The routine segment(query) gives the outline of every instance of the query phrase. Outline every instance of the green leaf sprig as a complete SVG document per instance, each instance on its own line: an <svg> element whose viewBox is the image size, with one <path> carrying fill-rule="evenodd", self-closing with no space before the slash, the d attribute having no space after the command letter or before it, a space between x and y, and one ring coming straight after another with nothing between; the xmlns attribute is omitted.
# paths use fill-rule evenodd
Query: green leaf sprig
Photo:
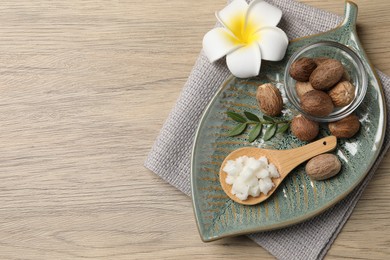
<svg viewBox="0 0 390 260"><path fill-rule="evenodd" d="M264 134L263 138L265 141L269 140L276 134L282 133L286 132L289 128L291 121L287 120L278 120L263 114L262 120L256 115L248 111L244 111L244 116L234 112L229 111L226 112L227 116L239 124L231 129L228 133L228 136L236 136L244 132L248 125L254 125L250 132L249 131L249 136L248 141L251 142L255 141L259 136L264 125L267 127Z"/></svg>

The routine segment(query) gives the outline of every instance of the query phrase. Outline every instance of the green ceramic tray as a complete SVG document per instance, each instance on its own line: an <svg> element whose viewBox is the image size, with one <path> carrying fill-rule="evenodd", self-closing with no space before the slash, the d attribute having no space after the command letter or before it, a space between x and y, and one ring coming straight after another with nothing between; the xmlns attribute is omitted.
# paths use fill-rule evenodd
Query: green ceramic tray
<svg viewBox="0 0 390 260"><path fill-rule="evenodd" d="M345 19L341 25L328 32L295 40L290 43L284 60L277 63L263 63L261 74L257 78L246 79L228 78L208 106L202 118L196 135L192 157L191 176L193 206L199 231L203 241L211 241L225 237L281 228L304 221L324 211L342 199L356 187L364 178L375 161L382 146L386 121L386 113L383 93L378 79L370 64L357 36L356 31L357 5L351 2L346 2ZM360 131L354 138L346 140L339 140L338 148L335 152L342 162L342 172L337 176L328 180L319 182L311 181L305 174L303 165L299 166L288 176L277 190L266 202L253 206L246 206L238 204L228 198L221 188L218 176L219 168L226 155L238 148L246 146L254 146L273 149L287 149L300 146L305 144L290 134L281 134L266 142L260 138L252 144L248 143L246 134L236 137L227 137L226 132L235 124L224 114L228 110L239 112L246 110L261 115L256 104L255 94L258 85L267 82L273 82L281 89L283 96L283 79L285 65L293 53L303 46L315 42L324 40L339 42L348 46L356 52L362 60L368 75L369 83L368 90L363 102L356 111L361 120L362 126ZM286 106L284 117L291 117L298 112L284 99ZM324 126L320 132L320 137L329 135L328 130Z"/></svg>

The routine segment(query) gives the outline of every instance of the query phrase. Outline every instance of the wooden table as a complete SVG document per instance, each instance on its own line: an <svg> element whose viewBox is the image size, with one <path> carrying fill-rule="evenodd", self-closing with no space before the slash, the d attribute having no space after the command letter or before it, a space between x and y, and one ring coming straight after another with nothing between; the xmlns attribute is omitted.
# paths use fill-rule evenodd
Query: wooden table
<svg viewBox="0 0 390 260"><path fill-rule="evenodd" d="M0 129L0 259L187 259L234 259L241 257L272 259L270 254L245 237L230 238L211 243L202 243L197 232L190 199L143 167L143 162L163 123L174 104L201 48L201 38L215 23L213 12L222 8L226 1L141 0L113 1L89 0L49 1L3 0L0 7L0 116L1 120ZM358 204L351 217L329 252L328 258L388 259L390 252L390 158L387 156ZM390 2L386 0L360 0L359 34L373 64L390 75ZM304 0L304 2L339 14L343 14L343 0Z"/></svg>

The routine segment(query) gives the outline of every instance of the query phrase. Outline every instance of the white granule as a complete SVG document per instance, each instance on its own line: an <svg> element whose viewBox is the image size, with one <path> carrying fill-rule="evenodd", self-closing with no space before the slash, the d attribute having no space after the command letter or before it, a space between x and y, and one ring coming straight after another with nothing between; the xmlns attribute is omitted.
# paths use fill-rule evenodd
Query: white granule
<svg viewBox="0 0 390 260"><path fill-rule="evenodd" d="M279 178L280 176L277 169L273 163L269 164L267 158L263 156L258 159L251 157L243 156L238 158L235 160L228 160L223 170L223 171L227 173L227 176L225 180L227 184L232 185L232 193L241 200L246 200L249 196L256 197L263 193L267 195L270 190L274 187L274 182L273 184L272 178Z"/></svg>

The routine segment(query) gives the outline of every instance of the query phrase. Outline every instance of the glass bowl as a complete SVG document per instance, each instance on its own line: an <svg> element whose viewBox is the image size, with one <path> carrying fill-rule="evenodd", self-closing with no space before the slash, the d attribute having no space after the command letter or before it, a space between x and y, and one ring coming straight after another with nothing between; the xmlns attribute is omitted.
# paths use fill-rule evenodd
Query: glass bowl
<svg viewBox="0 0 390 260"><path fill-rule="evenodd" d="M301 114L310 119L319 122L331 122L339 120L351 114L362 102L367 91L368 80L367 75L361 60L353 50L346 46L337 42L325 41L308 44L296 52L292 55L287 64L284 77L284 85L287 97L292 104ZM300 101L295 88L296 81L289 74L290 67L293 62L302 57L315 58L323 57L335 59L341 62L350 78L350 82L355 86L355 98L350 104L344 107L335 107L332 113L325 117L319 117L308 114L300 107Z"/></svg>

